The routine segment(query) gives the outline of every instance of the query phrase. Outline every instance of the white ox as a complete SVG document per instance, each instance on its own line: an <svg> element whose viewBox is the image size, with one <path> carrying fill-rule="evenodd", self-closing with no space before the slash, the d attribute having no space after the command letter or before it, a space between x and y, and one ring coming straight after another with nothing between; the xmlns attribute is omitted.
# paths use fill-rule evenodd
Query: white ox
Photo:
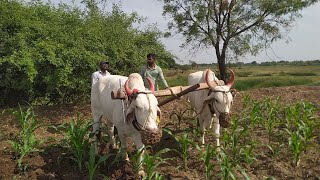
<svg viewBox="0 0 320 180"><path fill-rule="evenodd" d="M112 144L115 148L115 141L113 132L114 126L117 128L118 134L121 144L121 152L124 153L126 159L129 160L126 152L127 146L127 137L129 137L133 142L138 150L142 150L144 146L143 142L148 143L148 138L157 137L156 141L160 140L162 133L161 129L158 126L156 121L158 114L160 117L160 111L157 99L154 95L154 86L151 80L148 78L150 90L146 90L142 79L140 75L136 73L134 73L127 77L116 75L109 75L102 78L92 87L91 94L91 109L94 122L93 127L93 131L98 137L99 135L102 115L107 118L108 132ZM125 101L125 106L124 106L126 118L124 120L124 114L121 100L116 100L111 98L111 92L116 91L120 89L120 81L125 83L124 88L129 99Z"/></svg>
<svg viewBox="0 0 320 180"><path fill-rule="evenodd" d="M205 71L200 71L193 73L188 76L188 84L193 85L198 83L202 83L206 82L210 88L202 90L190 92L187 96L190 102L192 107L197 114L200 126L201 136L198 142L203 145L205 142L204 137L205 131L211 128L212 121L214 123L213 125L217 146L218 148L220 145L219 139L220 135L220 122L228 122L230 115L230 109L232 104L233 98L230 89L234 83L234 73L231 69L231 77L229 81L226 85L219 85L219 80L215 76L213 72L209 69Z"/></svg>

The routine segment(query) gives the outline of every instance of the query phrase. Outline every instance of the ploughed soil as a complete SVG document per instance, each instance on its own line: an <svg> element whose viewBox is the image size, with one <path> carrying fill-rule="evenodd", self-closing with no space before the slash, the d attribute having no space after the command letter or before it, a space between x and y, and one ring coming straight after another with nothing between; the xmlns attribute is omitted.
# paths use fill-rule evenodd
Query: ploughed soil
<svg viewBox="0 0 320 180"><path fill-rule="evenodd" d="M19 132L20 126L16 115L13 115L13 109L2 110L0 121L0 179L63 179L68 180L77 179L89 179L88 172L84 164L81 172L76 164L71 158L70 152L66 147L61 145L64 134L51 127L42 127L36 131L36 136L45 142L39 146L40 152L34 152L26 156L23 161L27 168L24 173L18 170L17 165L17 159L8 140L14 140ZM265 179L269 177L274 177L277 179L320 179L320 139L318 130L318 135L314 140L310 147L302 153L300 165L296 166L292 163L293 159L290 152L285 152L273 159L263 154L257 155L255 162L249 165L245 166L248 176L252 179ZM320 108L320 87L297 86L293 87L275 87L251 90L242 92L234 99L233 110L233 115L239 115L243 107L243 98L247 95L254 99L259 99L267 97L273 98L280 97L283 104L292 104L305 99ZM160 166L155 170L168 179L204 179L205 168L202 162L197 155L198 150L190 148L187 168L183 167L183 160L180 154L174 151L164 154L162 158L173 158L165 164ZM91 120L90 103L79 103L74 105L32 107L38 119L44 123L57 126L76 118L79 113L82 118ZM196 122L192 122L188 116L184 111L189 108L188 102L183 98L173 101L161 107L162 115L161 126L170 129L173 134L188 132L190 137L194 137L192 129L196 126ZM131 163L124 161L115 161L115 155L98 166L96 179L139 179L139 176L133 171ZM181 152L178 142L168 133L164 132L161 141L148 149L149 153L155 153L165 148L174 149ZM257 141L261 142L265 142L267 138L266 133L254 133ZM106 145L102 154L116 154L117 150L111 149ZM210 132L206 137L206 143L216 144ZM214 179L219 179L220 167L216 166L212 172L218 175L213 175ZM178 118L174 114L180 114L182 118L180 122ZM238 174L235 175L241 179L246 179ZM128 152L135 152L132 146ZM86 154L84 162L88 159ZM285 146L289 143L284 142ZM319 113L317 119L319 122ZM132 155L129 153L129 159ZM86 152L90 151L86 148Z"/></svg>

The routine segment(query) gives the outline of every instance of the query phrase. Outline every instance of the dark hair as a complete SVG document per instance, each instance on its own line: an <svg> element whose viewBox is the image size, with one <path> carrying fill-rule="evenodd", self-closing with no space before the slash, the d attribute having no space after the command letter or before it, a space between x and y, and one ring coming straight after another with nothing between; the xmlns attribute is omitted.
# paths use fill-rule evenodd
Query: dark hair
<svg viewBox="0 0 320 180"><path fill-rule="evenodd" d="M155 59L156 58L156 54L152 53L148 53L150 54L147 54L147 58L151 58Z"/></svg>
<svg viewBox="0 0 320 180"><path fill-rule="evenodd" d="M109 62L105 60L102 60L100 63L100 65L104 64L108 64L109 66Z"/></svg>

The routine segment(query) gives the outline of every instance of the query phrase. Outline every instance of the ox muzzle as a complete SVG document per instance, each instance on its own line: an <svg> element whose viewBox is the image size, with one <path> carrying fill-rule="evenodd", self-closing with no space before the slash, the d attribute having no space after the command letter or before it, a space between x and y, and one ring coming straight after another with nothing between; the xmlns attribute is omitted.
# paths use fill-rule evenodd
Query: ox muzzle
<svg viewBox="0 0 320 180"><path fill-rule="evenodd" d="M220 113L219 116L219 123L222 128L227 128L231 126L231 115L232 114L228 113L224 112L226 113Z"/></svg>

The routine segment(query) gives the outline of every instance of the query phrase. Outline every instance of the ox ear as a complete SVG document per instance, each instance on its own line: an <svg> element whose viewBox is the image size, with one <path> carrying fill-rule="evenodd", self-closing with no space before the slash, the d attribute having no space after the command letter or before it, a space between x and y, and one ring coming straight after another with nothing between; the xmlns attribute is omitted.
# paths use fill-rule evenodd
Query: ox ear
<svg viewBox="0 0 320 180"><path fill-rule="evenodd" d="M132 109L133 103L131 103L126 111L126 122L128 123L132 123L133 119L134 121L135 115L133 110L135 109L133 107Z"/></svg>
<svg viewBox="0 0 320 180"><path fill-rule="evenodd" d="M200 112L196 112L199 114L203 111L204 107L213 99L214 99L213 94L212 92L210 95L205 98L200 109L199 108Z"/></svg>
<svg viewBox="0 0 320 180"><path fill-rule="evenodd" d="M205 105L210 101L215 98L214 97L213 94L215 93L211 93L210 95L205 98L203 104Z"/></svg>
<svg viewBox="0 0 320 180"><path fill-rule="evenodd" d="M230 91L234 99L238 94L241 94L235 89L231 89Z"/></svg>
<svg viewBox="0 0 320 180"><path fill-rule="evenodd" d="M132 123L135 117L134 112L132 112L126 115L126 121L128 124Z"/></svg>

